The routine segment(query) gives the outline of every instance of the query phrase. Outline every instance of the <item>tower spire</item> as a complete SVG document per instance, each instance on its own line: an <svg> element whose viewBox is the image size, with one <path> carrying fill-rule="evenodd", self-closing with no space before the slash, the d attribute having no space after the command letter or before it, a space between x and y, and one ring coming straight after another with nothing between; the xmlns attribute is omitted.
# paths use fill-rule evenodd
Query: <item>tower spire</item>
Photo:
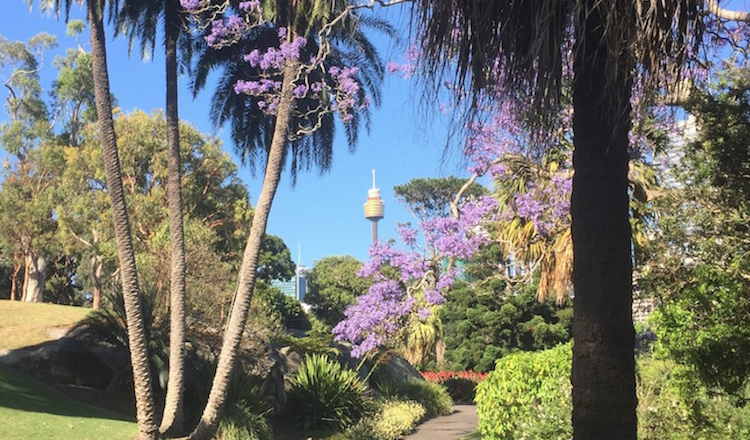
<svg viewBox="0 0 750 440"><path fill-rule="evenodd" d="M367 198L367 202L364 204L365 218L372 222L372 233L373 243L377 243L378 239L377 228L377 222L383 218L384 218L384 204L380 196L380 190L376 187L375 176L375 168L372 172L373 185L372 189L368 190Z"/></svg>

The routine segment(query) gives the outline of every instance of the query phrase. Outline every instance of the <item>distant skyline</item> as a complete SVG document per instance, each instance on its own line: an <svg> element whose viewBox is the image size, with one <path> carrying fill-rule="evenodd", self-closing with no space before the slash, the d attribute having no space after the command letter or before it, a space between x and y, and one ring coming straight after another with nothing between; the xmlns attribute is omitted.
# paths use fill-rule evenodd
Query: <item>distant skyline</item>
<svg viewBox="0 0 750 440"><path fill-rule="evenodd" d="M363 206L372 183L372 169L376 170L378 187L385 205L385 218L377 223L381 242L397 236L395 230L397 223L417 222L393 197L393 187L416 177L467 176L465 169L454 161L442 161L447 129L438 116L428 123L418 109L418 89L413 81L387 76L384 83L382 108L373 109L370 135L362 133L355 154L348 154L345 140L337 135L331 171L323 175L313 169L298 174L296 187L292 188L290 175L285 171L271 211L267 232L282 238L290 249L296 263L300 246L302 264L311 268L321 257L348 254L365 262L371 241L371 223L365 219ZM126 38L113 38L113 30L110 25L107 29L107 44L111 89L124 113L139 109L149 112L164 108L165 93L164 62L159 36L155 53L150 60L140 61L137 46L128 59ZM58 47L45 58L41 79L43 90L49 90L57 72L51 65L54 57L77 44L76 39L65 36L65 21L42 16L36 1L32 12L23 0L8 0L0 17L0 35L9 40L25 40L42 31L58 36ZM194 100L188 86L190 79L183 75L180 79L180 118L191 123L202 132L216 136L239 165L239 175L249 188L252 204L256 202L261 186L263 171L257 169L254 177L249 168L240 164L226 130L215 130L208 119L211 85ZM371 36L385 61L400 59L400 49L379 34ZM397 9L381 10L395 27L406 28ZM80 43L85 49L89 49L88 30L81 35ZM83 18L83 10L74 6L70 18ZM448 157L459 158L460 154L456 151ZM8 120L3 110L0 121Z"/></svg>

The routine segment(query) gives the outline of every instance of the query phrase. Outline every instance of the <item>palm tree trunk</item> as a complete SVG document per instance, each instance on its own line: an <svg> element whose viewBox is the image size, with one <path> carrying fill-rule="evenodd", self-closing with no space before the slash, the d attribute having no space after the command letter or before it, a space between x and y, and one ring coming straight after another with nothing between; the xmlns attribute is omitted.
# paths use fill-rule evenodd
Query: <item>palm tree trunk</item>
<svg viewBox="0 0 750 440"><path fill-rule="evenodd" d="M181 169L179 131L177 62L177 40L181 29L177 12L178 4L172 0L164 0L165 20L166 96L166 109L168 156L168 199L171 252L170 297L170 342L169 373L164 411L160 429L162 433L182 429L183 417L185 330L186 274L181 185Z"/></svg>
<svg viewBox="0 0 750 440"><path fill-rule="evenodd" d="M140 297L132 240L122 184L122 179L115 135L106 58L105 35L103 21L103 0L88 0L87 5L90 28L90 42L92 50L92 63L99 136L102 147L108 191L110 198L120 270L120 275L126 313L131 364L133 371L138 427L141 440L157 439L158 433L154 411L154 400L148 361L147 344L141 310Z"/></svg>
<svg viewBox="0 0 750 440"><path fill-rule="evenodd" d="M585 6L590 12L576 24L575 78L573 92L574 112L573 123L575 148L573 161L575 170L571 203L574 256L573 269L574 297L573 348L573 418L574 440L635 440L637 431L634 361L634 331L631 312L632 296L632 265L627 178L629 157L627 152L630 123L630 95L633 81L623 81L613 93L613 87L607 88L607 57L616 57L620 68L627 69L629 62L624 55L607 53L602 15L597 9L599 0L589 0Z"/></svg>
<svg viewBox="0 0 750 440"><path fill-rule="evenodd" d="M228 386L245 326L246 319L255 284L261 241L265 232L272 203L278 186L283 165L293 102L293 85L298 71L299 63L289 61L284 68L280 100L262 188L255 211L250 233L241 264L236 297L230 316L217 368L208 402L198 425L190 436L190 440L209 440L214 434L225 399Z"/></svg>

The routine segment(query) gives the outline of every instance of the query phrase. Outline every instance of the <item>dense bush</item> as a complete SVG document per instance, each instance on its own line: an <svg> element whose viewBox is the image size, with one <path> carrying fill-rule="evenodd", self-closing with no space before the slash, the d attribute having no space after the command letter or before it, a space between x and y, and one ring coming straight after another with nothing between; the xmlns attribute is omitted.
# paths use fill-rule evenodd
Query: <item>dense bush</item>
<svg viewBox="0 0 750 440"><path fill-rule="evenodd" d="M443 371L439 372L422 372L421 374L426 381L440 384L444 386L455 403L473 403L474 401L476 386L487 377L487 373L482 373L470 371Z"/></svg>
<svg viewBox="0 0 750 440"><path fill-rule="evenodd" d="M300 366L297 375L290 380L290 389L288 393L288 409L291 419L301 428L306 431L313 430L338 430L347 428L357 422L366 412L365 386L359 379L357 373L342 366L337 362L319 354L314 354L305 357Z"/></svg>
<svg viewBox="0 0 750 440"><path fill-rule="evenodd" d="M233 375L228 389L225 406L215 438L217 440L273 440L272 432L265 416L270 410L270 405L263 395L259 381L248 375L241 369L237 369Z"/></svg>
<svg viewBox="0 0 750 440"><path fill-rule="evenodd" d="M571 387L570 380L572 356L571 344L564 344L548 350L537 352L521 352L509 355L497 361L495 368L477 388L476 400L479 419L479 428L485 440L500 440L519 439L538 440L572 438L571 413Z"/></svg>
<svg viewBox="0 0 750 440"><path fill-rule="evenodd" d="M562 440L572 438L571 414L572 410L571 386L569 379L572 356L570 343L549 350L533 353L517 353L499 360L495 369L477 388L477 409L479 416L479 428L485 440ZM750 437L750 406L736 406L737 401L704 387L695 374L671 361L655 360L647 355L638 358L638 438L642 440L730 440Z"/></svg>
<svg viewBox="0 0 750 440"><path fill-rule="evenodd" d="M374 415L363 418L361 422L353 429L350 438L358 440L396 440L400 439L405 435L411 432L420 420L422 420L426 412L424 407L418 403L413 401L389 400L381 400L376 402L376 409Z"/></svg>
<svg viewBox="0 0 750 440"><path fill-rule="evenodd" d="M638 437L642 440L727 440L750 438L750 407L736 406L731 398L724 394L712 393L703 386L697 376L689 369L670 361L641 357L639 361L638 384L639 411L638 416Z"/></svg>
<svg viewBox="0 0 750 440"><path fill-rule="evenodd" d="M535 299L535 286L526 287L514 295L508 295L505 282L490 279L482 283L456 283L446 297L446 301L440 313L445 335L447 368L454 370L471 370L485 372L492 370L498 358L520 350L529 351L546 349L570 340L570 328L572 320L572 308L568 305L559 307L551 303L541 303Z"/></svg>
<svg viewBox="0 0 750 440"><path fill-rule="evenodd" d="M404 383L387 381L379 382L377 386L379 390L384 397L398 400L411 400L416 402L423 406L426 410L425 417L430 418L451 413L453 404L451 397L444 386L416 378Z"/></svg>

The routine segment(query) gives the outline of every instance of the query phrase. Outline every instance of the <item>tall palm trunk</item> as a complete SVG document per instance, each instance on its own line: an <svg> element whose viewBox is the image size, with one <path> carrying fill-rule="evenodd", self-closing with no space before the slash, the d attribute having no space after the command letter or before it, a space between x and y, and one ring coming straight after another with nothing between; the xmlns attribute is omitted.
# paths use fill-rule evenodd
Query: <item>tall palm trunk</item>
<svg viewBox="0 0 750 440"><path fill-rule="evenodd" d="M138 426L141 440L157 439L158 434L154 411L154 400L148 361L147 344L142 316L138 282L132 240L122 184L122 179L115 135L106 58L105 35L103 21L103 0L89 0L87 4L90 27L90 42L92 50L92 63L99 136L102 148L118 253L120 276L126 313L131 364L133 371Z"/></svg>
<svg viewBox="0 0 750 440"><path fill-rule="evenodd" d="M607 52L603 19L596 5L599 0L586 1L589 13L576 23L575 79L573 92L574 112L573 123L575 147L573 161L575 171L572 196L572 234L574 250L573 277L574 288L573 357L573 423L575 440L635 440L637 430L634 367L634 331L631 314L632 286L631 234L628 212L627 176L628 170L628 131L630 127L630 95L633 81L624 81L615 87L607 87L607 57L616 57L620 68L627 73L628 61L624 55Z"/></svg>
<svg viewBox="0 0 750 440"><path fill-rule="evenodd" d="M185 249L182 208L180 147L179 136L177 59L177 41L180 30L179 18L177 14L178 3L173 0L164 0L165 20L166 99L167 142L168 146L168 199L171 253L170 294L170 340L169 373L164 412L160 428L161 433L182 429L184 384L185 308L186 284Z"/></svg>
<svg viewBox="0 0 750 440"><path fill-rule="evenodd" d="M290 123L293 100L293 84L298 71L299 62L288 62L284 68L281 93L263 184L254 215L251 229L241 265L235 301L232 309L208 402L198 425L190 436L190 440L209 440L214 434L225 399L226 392L233 369L241 340L255 284L261 241L266 229L268 218L275 193L278 187L284 160L285 150L288 140L288 128Z"/></svg>

